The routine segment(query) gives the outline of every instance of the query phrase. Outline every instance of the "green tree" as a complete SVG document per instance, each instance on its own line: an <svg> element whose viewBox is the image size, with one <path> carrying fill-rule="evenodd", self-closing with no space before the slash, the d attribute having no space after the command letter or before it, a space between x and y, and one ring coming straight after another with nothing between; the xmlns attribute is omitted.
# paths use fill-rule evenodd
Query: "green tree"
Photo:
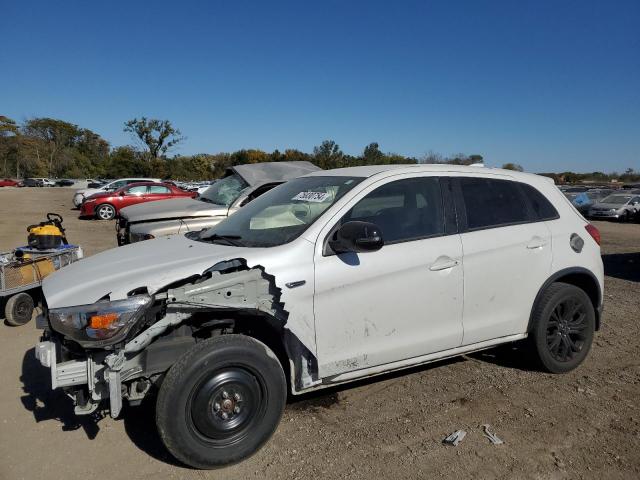
<svg viewBox="0 0 640 480"><path fill-rule="evenodd" d="M384 162L385 155L380 149L378 143L372 142L364 148L362 156L363 164L368 165L382 164L387 162Z"/></svg>
<svg viewBox="0 0 640 480"><path fill-rule="evenodd" d="M19 140L18 138L19 130L18 126L14 120L0 114L0 159L2 162L2 176L10 176L10 165L17 162L17 157Z"/></svg>
<svg viewBox="0 0 640 480"><path fill-rule="evenodd" d="M147 149L147 160L150 161L157 158L164 157L169 150L182 142L186 138L182 136L180 131L172 126L171 122L167 120L149 119L143 116L140 119L136 118L125 122L124 131L130 133L133 137Z"/></svg>
<svg viewBox="0 0 640 480"><path fill-rule="evenodd" d="M507 170L511 170L521 172L525 171L524 170L522 166L518 164L509 162L502 165L502 168Z"/></svg>
<svg viewBox="0 0 640 480"><path fill-rule="evenodd" d="M324 169L337 168L342 166L344 155L339 146L334 140L325 140L318 146L314 147L313 152L313 158L316 165ZM284 153L287 154L288 150Z"/></svg>
<svg viewBox="0 0 640 480"><path fill-rule="evenodd" d="M44 148L42 154L38 145L34 144L36 155L40 161L41 153L46 159L46 170L48 176L54 176L60 171L60 164L63 159L63 154L65 149L74 145L81 131L78 126L64 121L50 118L35 118L27 121L22 128L24 135L39 140Z"/></svg>

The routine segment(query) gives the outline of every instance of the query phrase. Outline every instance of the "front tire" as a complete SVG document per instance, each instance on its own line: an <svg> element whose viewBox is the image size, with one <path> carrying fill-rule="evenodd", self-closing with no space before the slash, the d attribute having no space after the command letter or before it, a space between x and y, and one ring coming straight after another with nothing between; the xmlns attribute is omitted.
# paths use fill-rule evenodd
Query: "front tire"
<svg viewBox="0 0 640 480"><path fill-rule="evenodd" d="M116 215L116 210L112 205L108 204L102 204L97 206L95 210L97 218L101 220L112 220Z"/></svg>
<svg viewBox="0 0 640 480"><path fill-rule="evenodd" d="M186 353L172 366L162 383L157 401L156 422L160 436L166 447L177 459L194 468L209 469L235 463L251 455L263 446L275 431L284 410L287 393L285 376L277 357L266 345L252 338L241 335L223 335L199 343Z"/></svg>
<svg viewBox="0 0 640 480"><path fill-rule="evenodd" d="M584 361L590 349L593 339L595 328L595 311L590 299L583 290L573 285L558 282L551 285L546 289L536 305L533 315L533 324L531 334L531 342L535 353L542 367L550 373L565 373L574 369Z"/></svg>

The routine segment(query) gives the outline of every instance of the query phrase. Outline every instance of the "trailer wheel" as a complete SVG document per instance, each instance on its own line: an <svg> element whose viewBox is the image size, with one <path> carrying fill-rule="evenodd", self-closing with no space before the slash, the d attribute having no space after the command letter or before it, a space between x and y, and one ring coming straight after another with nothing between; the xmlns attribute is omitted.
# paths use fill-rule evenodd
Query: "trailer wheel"
<svg viewBox="0 0 640 480"><path fill-rule="evenodd" d="M5 306L5 313L6 321L9 325L16 326L24 325L31 320L34 309L34 299L28 294L23 292L10 297Z"/></svg>

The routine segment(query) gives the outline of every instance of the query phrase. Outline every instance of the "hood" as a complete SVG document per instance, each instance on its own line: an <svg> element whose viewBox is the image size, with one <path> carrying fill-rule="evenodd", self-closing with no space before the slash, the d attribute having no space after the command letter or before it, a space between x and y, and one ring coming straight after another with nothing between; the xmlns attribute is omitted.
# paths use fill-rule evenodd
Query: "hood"
<svg viewBox="0 0 640 480"><path fill-rule="evenodd" d="M42 289L49 308L59 308L93 303L108 295L111 300L126 298L128 292L141 287L147 287L149 293L153 294L163 287L176 281L200 274L220 261L255 254L257 249L206 243L190 240L180 234L112 249L71 264L51 274L43 280Z"/></svg>
<svg viewBox="0 0 640 480"><path fill-rule="evenodd" d="M227 175L233 174L234 172L241 176L249 185L253 187L268 183L272 183L283 182L306 175L306 174L317 171L322 169L307 161L285 161L283 162L268 162L249 164L242 164L231 167L227 170Z"/></svg>
<svg viewBox="0 0 640 480"><path fill-rule="evenodd" d="M86 193L84 194L85 200L91 199L95 199L111 197L117 195L115 192L109 192L97 191L94 193Z"/></svg>
<svg viewBox="0 0 640 480"><path fill-rule="evenodd" d="M149 221L176 218L207 216L226 216L228 209L227 207L189 198L178 198L152 202L143 203L123 208L120 212L120 216L127 219L131 224L140 221Z"/></svg>
<svg viewBox="0 0 640 480"><path fill-rule="evenodd" d="M76 190L75 194L81 194L86 197L96 193L101 193L104 191L103 190L95 188L87 188L85 189L80 189Z"/></svg>

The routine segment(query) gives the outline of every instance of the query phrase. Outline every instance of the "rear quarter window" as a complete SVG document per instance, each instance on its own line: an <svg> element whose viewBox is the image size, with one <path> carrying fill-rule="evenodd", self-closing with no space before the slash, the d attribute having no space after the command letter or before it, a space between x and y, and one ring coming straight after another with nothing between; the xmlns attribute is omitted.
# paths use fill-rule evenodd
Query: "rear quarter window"
<svg viewBox="0 0 640 480"><path fill-rule="evenodd" d="M520 185L531 206L534 213L538 220L551 220L559 218L559 215L556 209L544 195L534 187L530 185L522 183Z"/></svg>

